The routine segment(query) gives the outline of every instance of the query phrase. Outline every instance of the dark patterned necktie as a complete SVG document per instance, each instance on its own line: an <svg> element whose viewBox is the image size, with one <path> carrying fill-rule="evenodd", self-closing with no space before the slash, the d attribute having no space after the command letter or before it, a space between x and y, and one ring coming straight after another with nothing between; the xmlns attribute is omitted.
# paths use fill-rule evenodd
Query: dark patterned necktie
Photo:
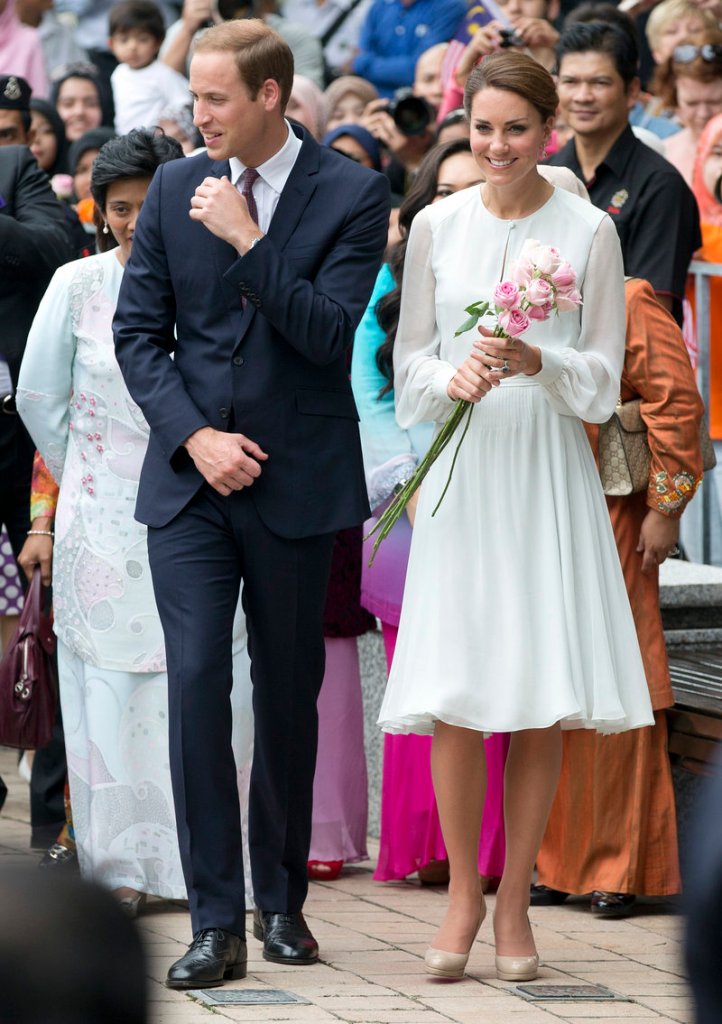
<svg viewBox="0 0 722 1024"><path fill-rule="evenodd" d="M259 172L254 168L247 168L243 173L241 177L241 195L245 198L250 215L255 223L258 224L258 211L254 195L252 190L254 182L259 176Z"/></svg>
<svg viewBox="0 0 722 1024"><path fill-rule="evenodd" d="M254 168L247 168L243 173L241 177L241 195L245 198L250 216L257 225L258 223L258 212L256 202L252 190L254 182L259 176L258 171ZM241 302L242 308L245 310L247 303L246 297L242 295Z"/></svg>

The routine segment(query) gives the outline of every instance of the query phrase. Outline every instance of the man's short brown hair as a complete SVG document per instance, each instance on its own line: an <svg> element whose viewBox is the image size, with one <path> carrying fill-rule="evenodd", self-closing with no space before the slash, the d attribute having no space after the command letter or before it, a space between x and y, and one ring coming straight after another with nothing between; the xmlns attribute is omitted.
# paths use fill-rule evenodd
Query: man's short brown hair
<svg viewBox="0 0 722 1024"><path fill-rule="evenodd" d="M241 19L224 22L207 30L197 42L193 54L216 52L228 52L233 54L241 81L247 86L252 99L255 99L264 82L270 78L278 83L281 96L281 112L285 111L293 87L294 65L292 52L281 36L258 19Z"/></svg>

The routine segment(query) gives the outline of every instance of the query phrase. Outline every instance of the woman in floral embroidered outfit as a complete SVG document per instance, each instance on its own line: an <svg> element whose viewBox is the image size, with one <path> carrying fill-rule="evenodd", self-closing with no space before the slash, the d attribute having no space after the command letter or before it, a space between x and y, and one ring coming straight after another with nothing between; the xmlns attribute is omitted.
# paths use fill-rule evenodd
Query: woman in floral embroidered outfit
<svg viewBox="0 0 722 1024"><path fill-rule="evenodd" d="M659 566L678 539L680 517L698 486L703 471L698 432L703 408L681 332L670 314L657 301L648 282L633 278L626 283L626 353L621 385L622 401L641 398L641 414L647 426L651 458L648 490L607 501L639 640L654 714L654 726L604 738L584 731L565 732L560 783L537 862L540 887L535 887L532 903L562 903L567 894L592 893L592 911L600 915L620 917L630 913L637 895L664 896L678 893L681 889L674 794L668 753L665 709L674 703L659 604ZM596 447L598 428L588 427L591 442Z"/></svg>
<svg viewBox="0 0 722 1024"><path fill-rule="evenodd" d="M148 425L128 393L115 359L111 327L123 270L131 249L135 222L153 173L161 163L184 156L176 140L138 129L104 145L93 167L92 190L104 223L98 239L118 247L66 265L56 273L39 308L29 336L18 387L18 409L60 490L56 516L53 575L55 627L58 638L59 681L78 856L83 873L115 891L130 914L136 913L142 893L182 899L186 892L177 847L167 748L167 682L164 645L149 572L145 528L133 519L138 480L148 440ZM249 772L251 714L234 716L234 746L247 752L239 762L239 776ZM243 673L246 651L235 649L234 668Z"/></svg>

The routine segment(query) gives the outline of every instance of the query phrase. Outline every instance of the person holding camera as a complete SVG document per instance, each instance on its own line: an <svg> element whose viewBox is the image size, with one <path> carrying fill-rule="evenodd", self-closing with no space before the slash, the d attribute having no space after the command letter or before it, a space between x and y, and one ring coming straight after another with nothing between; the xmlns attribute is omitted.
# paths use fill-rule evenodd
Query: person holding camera
<svg viewBox="0 0 722 1024"><path fill-rule="evenodd" d="M436 106L433 101L440 91L436 89L432 80L435 72L440 82L441 63L448 44L438 44L420 54L415 66L413 86L398 89L391 99L382 98L371 101L367 106L360 123L379 143L386 151L389 157L385 171L391 182L392 192L405 195L411 178L434 143L434 124L436 116Z"/></svg>
<svg viewBox="0 0 722 1024"><path fill-rule="evenodd" d="M476 31L454 70L454 78L459 88L463 89L469 74L481 58L499 50L517 48L526 52L548 70L552 70L555 63L554 47L560 35L552 24L559 12L559 0L498 0L498 4L509 22L505 25L496 19Z"/></svg>

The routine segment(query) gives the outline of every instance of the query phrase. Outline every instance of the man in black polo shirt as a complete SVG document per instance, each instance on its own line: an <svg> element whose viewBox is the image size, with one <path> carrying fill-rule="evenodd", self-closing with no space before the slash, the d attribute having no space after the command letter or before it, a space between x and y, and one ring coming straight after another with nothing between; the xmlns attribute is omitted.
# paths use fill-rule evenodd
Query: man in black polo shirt
<svg viewBox="0 0 722 1024"><path fill-rule="evenodd" d="M560 112L574 134L573 139L548 162L570 168L585 182L593 204L610 214L620 237L626 274L649 280L660 302L682 323L682 301L689 262L702 243L696 199L676 169L665 159L637 139L628 124L628 115L639 94L637 42L615 25L601 22L575 23L564 31L557 46Z"/></svg>

